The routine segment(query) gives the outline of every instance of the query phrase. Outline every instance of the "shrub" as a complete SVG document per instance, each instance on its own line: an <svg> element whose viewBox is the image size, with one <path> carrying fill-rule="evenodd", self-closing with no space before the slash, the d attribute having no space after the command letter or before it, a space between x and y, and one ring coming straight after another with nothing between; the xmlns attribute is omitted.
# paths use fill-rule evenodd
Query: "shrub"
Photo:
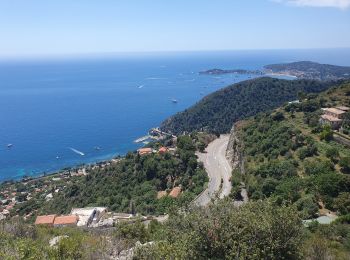
<svg viewBox="0 0 350 260"><path fill-rule="evenodd" d="M277 207L268 202L249 203L239 208L234 207L230 201L226 200L210 206L209 208L194 209L186 214L178 214L169 220L166 226L166 233L161 241L156 242L152 245L141 248L136 252L136 259L292 259L297 258L300 248L300 244L302 237L302 229L301 222L295 208L289 207Z"/></svg>

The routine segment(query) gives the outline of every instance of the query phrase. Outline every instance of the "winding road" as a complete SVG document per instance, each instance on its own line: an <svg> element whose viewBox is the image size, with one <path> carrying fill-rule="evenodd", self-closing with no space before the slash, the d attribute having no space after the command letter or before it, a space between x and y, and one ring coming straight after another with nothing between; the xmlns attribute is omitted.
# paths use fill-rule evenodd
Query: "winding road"
<svg viewBox="0 0 350 260"><path fill-rule="evenodd" d="M221 137L215 140L209 144L206 150L206 153L197 153L199 161L203 162L205 168L207 172L209 177L209 181L208 188L204 191L195 199L194 204L201 206L206 206L211 200L217 196L220 198L224 198L230 194L232 186L230 181L232 170L231 166L228 161L226 157L226 151L229 139L229 135L222 135Z"/></svg>

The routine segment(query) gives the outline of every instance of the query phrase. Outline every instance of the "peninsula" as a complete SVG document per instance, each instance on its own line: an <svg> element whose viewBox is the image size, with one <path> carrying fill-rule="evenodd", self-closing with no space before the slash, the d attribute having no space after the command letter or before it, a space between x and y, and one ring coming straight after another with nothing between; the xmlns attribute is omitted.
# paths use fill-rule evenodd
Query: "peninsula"
<svg viewBox="0 0 350 260"><path fill-rule="evenodd" d="M263 76L274 75L284 75L293 76L299 79L306 79L324 81L331 81L350 78L350 67L333 65L327 64L322 64L310 61L299 61L297 62L265 65L261 70L234 69L219 69L217 68L199 72L199 74L204 75L220 75L224 74L259 75Z"/></svg>

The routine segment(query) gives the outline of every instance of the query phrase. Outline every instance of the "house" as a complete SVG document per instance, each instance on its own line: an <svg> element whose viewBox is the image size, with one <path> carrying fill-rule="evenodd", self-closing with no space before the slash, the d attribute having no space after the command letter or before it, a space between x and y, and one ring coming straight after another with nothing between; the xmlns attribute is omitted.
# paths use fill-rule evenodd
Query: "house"
<svg viewBox="0 0 350 260"><path fill-rule="evenodd" d="M53 226L55 218L56 218L56 215L44 215L42 216L37 216L35 223L35 225L42 225Z"/></svg>
<svg viewBox="0 0 350 260"><path fill-rule="evenodd" d="M342 119L344 116L346 112L346 111L338 109L339 108L324 108L326 109L322 109L324 110L324 114L327 115L340 119Z"/></svg>
<svg viewBox="0 0 350 260"><path fill-rule="evenodd" d="M341 126L345 115L350 109L350 108L343 106L339 106L335 108L325 108L323 109L324 113L319 120L322 125L326 124L330 125L332 129L339 129Z"/></svg>
<svg viewBox="0 0 350 260"><path fill-rule="evenodd" d="M138 150L138 154L140 155L144 155L151 154L153 152L152 149L153 148L141 148L139 149Z"/></svg>
<svg viewBox="0 0 350 260"><path fill-rule="evenodd" d="M181 187L174 187L169 194L170 197L177 198L181 193Z"/></svg>
<svg viewBox="0 0 350 260"><path fill-rule="evenodd" d="M162 148L159 148L158 152L160 153L158 154L163 154L167 152L168 152L168 148L164 147L160 147Z"/></svg>
<svg viewBox="0 0 350 260"><path fill-rule="evenodd" d="M85 208L73 208L71 211L71 215L74 215L78 217L77 227L78 226L88 226L92 224L95 224L100 221L101 217L107 212L107 208L103 207L89 207Z"/></svg>
<svg viewBox="0 0 350 260"><path fill-rule="evenodd" d="M57 216L54 220L54 224L53 222L54 227L59 227L72 226L76 226L79 219L78 216L74 215L70 215L66 216Z"/></svg>
<svg viewBox="0 0 350 260"><path fill-rule="evenodd" d="M339 129L341 125L343 120L326 114L322 115L321 114L320 123L324 125L324 124L328 124L330 125L332 129Z"/></svg>

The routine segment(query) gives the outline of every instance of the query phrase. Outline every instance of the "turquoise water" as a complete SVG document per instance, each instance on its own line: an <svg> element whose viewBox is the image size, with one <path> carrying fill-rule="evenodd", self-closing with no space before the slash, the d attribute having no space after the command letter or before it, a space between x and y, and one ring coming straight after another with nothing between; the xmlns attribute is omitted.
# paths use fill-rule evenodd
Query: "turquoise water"
<svg viewBox="0 0 350 260"><path fill-rule="evenodd" d="M247 79L251 75L228 75L220 76L198 75L199 71L215 68L231 69L235 68L258 69L266 64L302 60L309 60L342 65L350 65L350 49L337 50L297 51L256 51L222 52L172 53L144 54L103 57L96 56L39 60L11 60L0 61L0 180L17 179L25 175L33 176L71 166L108 159L139 147L132 141L146 134L149 128L157 126L167 117L192 105L204 96L230 84ZM84 157L70 148L83 152ZM170 101L174 98L178 100L177 105ZM6 146L10 143L14 145L10 150ZM97 145L102 150L94 150Z"/></svg>

